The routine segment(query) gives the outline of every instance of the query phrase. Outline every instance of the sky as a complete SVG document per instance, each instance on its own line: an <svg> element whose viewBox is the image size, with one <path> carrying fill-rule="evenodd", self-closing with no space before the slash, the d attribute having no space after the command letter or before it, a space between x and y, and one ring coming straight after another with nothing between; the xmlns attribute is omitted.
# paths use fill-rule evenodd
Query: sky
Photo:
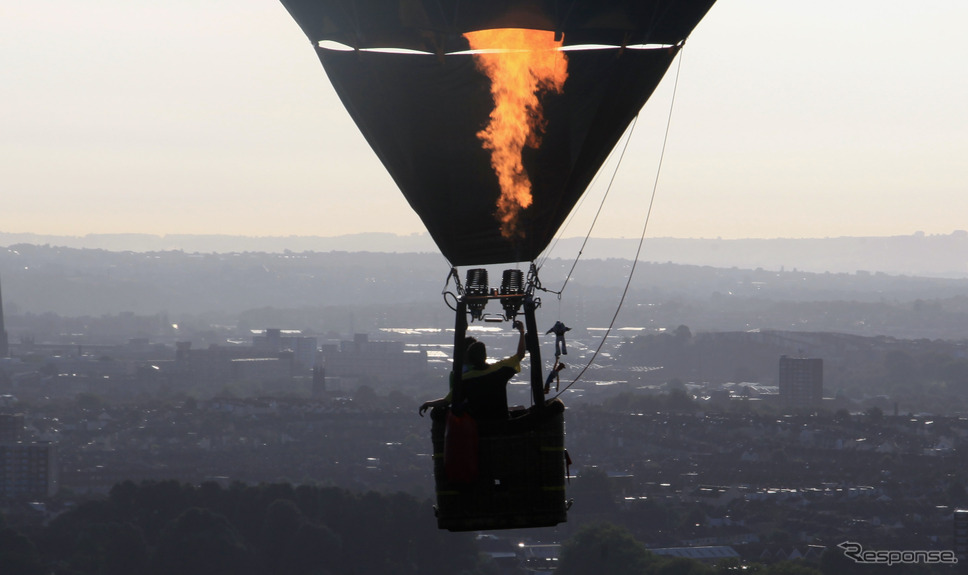
<svg viewBox="0 0 968 575"><path fill-rule="evenodd" d="M0 232L75 235L114 233L332 236L365 232L424 233L421 225L339 102L307 38L277 0L43 0L4 3L0 16ZM681 56L638 118L621 165L609 161L562 235L585 236L609 180L616 174L593 237L637 237L642 233L653 185L657 191L645 233L651 237L783 238L941 234L968 228L968 39L964 33L968 4L962 0L719 0L692 34ZM671 125L663 156L663 137L671 109Z"/></svg>

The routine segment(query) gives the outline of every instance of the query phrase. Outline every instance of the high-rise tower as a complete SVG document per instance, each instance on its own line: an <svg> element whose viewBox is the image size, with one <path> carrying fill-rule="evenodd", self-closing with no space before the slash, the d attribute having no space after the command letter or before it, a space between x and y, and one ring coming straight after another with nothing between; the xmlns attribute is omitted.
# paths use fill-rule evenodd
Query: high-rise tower
<svg viewBox="0 0 968 575"><path fill-rule="evenodd" d="M823 390L823 360L819 358L794 358L783 355L779 361L779 393L781 401L786 405L795 406L817 406L822 402Z"/></svg>

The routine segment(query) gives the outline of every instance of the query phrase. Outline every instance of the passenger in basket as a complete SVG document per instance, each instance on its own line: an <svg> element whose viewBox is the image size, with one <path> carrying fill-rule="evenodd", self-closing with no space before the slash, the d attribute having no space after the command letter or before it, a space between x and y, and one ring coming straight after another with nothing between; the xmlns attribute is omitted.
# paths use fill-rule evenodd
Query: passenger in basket
<svg viewBox="0 0 968 575"><path fill-rule="evenodd" d="M465 351L462 385L463 397L467 399L466 410L472 415L478 418L495 419L506 419L508 415L506 387L509 380L520 371L520 362L524 357L526 350L523 324L518 320L511 325L519 331L519 338L515 354L492 364L487 364L487 353L485 343L469 338L465 339L465 343L469 343ZM453 388L447 396L423 403L417 411L422 417L427 410L436 407L446 407L450 405L453 392ZM451 388L454 380L451 376Z"/></svg>
<svg viewBox="0 0 968 575"><path fill-rule="evenodd" d="M472 368L462 376L462 390L468 401L467 412L479 419L508 419L507 392L506 387L509 381L521 370L520 363L526 352L523 323L516 321L512 324L519 332L519 340L515 354L492 364L488 364L486 348L483 342L478 341L470 345L467 350L467 362Z"/></svg>
<svg viewBox="0 0 968 575"><path fill-rule="evenodd" d="M450 405L453 392L454 376L453 371L449 375L449 390L447 395L441 398L424 402L418 410L418 414L422 417L427 410L436 407L447 407ZM462 373L465 373L471 369L470 365L467 361L467 348L478 340L471 336L466 336L463 341L464 349L465 353L464 360L462 367Z"/></svg>

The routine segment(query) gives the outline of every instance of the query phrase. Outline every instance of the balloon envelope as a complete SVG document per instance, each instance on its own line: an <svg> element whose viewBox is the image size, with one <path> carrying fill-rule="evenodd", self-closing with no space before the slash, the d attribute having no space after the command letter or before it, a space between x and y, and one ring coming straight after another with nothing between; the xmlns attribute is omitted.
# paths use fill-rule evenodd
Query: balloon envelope
<svg viewBox="0 0 968 575"><path fill-rule="evenodd" d="M438 0L381 1L282 0L313 43L329 39L360 48L418 48L436 53L396 53L315 49L342 102L451 265L478 265L535 260L552 238L622 134L655 89L684 40L712 4L712 0L520 2L509 1L465 2ZM490 79L479 70L470 54L444 54L443 48L468 49L463 32L506 27L561 31L565 43L669 44L659 49L572 50L567 53L568 78L561 93L546 93L541 96L544 120L540 146L523 150L522 162L531 182L532 204L518 214L518 233L506 238L494 211L501 190L491 163L491 155L477 135L487 124L494 105ZM449 20L439 14L457 14Z"/></svg>
<svg viewBox="0 0 968 575"><path fill-rule="evenodd" d="M465 32L503 28L522 28L555 31L564 34L565 45L597 44L619 46L642 44L676 44L684 40L716 0L282 0L283 4L313 43L325 40L338 42L357 49L372 48L398 48L444 53L467 49L467 42L462 36Z"/></svg>

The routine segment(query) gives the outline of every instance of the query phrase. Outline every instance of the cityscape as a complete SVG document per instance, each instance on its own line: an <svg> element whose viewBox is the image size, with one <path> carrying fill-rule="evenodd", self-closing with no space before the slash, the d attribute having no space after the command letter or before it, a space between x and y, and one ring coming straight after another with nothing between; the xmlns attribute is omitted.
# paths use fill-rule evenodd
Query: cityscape
<svg viewBox="0 0 968 575"><path fill-rule="evenodd" d="M713 564L775 565L792 561L824 571L843 567L843 541L860 542L864 548L964 552L961 522L968 497L964 475L968 417L963 393L965 342L781 330L700 331L683 325L662 328L623 328L600 344L604 328L576 327L567 331L567 367L549 391L566 405L567 495L571 506L567 523L539 529L484 532L472 544L506 572L550 572L559 561L563 543L601 522L622 526L655 555ZM100 325L97 334L42 339L3 328L0 389L0 475L7 524L45 525L81 502L109 496L122 484L161 485L174 479L189 485L327 485L358 492L404 492L420 500L434 499L434 469L429 420L416 414L420 402L440 395L452 362L453 327L384 327L362 334L291 327L235 328L209 326L193 335L153 317L128 313L100 318L113 327L113 344ZM501 324L472 323L468 333L488 343L489 356L496 359L513 352L514 332ZM523 375L508 385L508 405L530 405L532 391ZM554 333L539 336L546 363L555 350ZM432 509L413 520L434 525ZM590 367L579 381L569 378L585 365ZM44 322L71 325L71 320L47 317ZM946 380L930 367L945 365ZM906 387L895 383L901 369Z"/></svg>
<svg viewBox="0 0 968 575"><path fill-rule="evenodd" d="M52 0L9 7L0 23L6 44L0 138L5 195L0 220L0 575L936 575L968 572L968 232L964 227L968 111L964 75L966 2L794 2L690 0L294 0L209 3Z"/></svg>

